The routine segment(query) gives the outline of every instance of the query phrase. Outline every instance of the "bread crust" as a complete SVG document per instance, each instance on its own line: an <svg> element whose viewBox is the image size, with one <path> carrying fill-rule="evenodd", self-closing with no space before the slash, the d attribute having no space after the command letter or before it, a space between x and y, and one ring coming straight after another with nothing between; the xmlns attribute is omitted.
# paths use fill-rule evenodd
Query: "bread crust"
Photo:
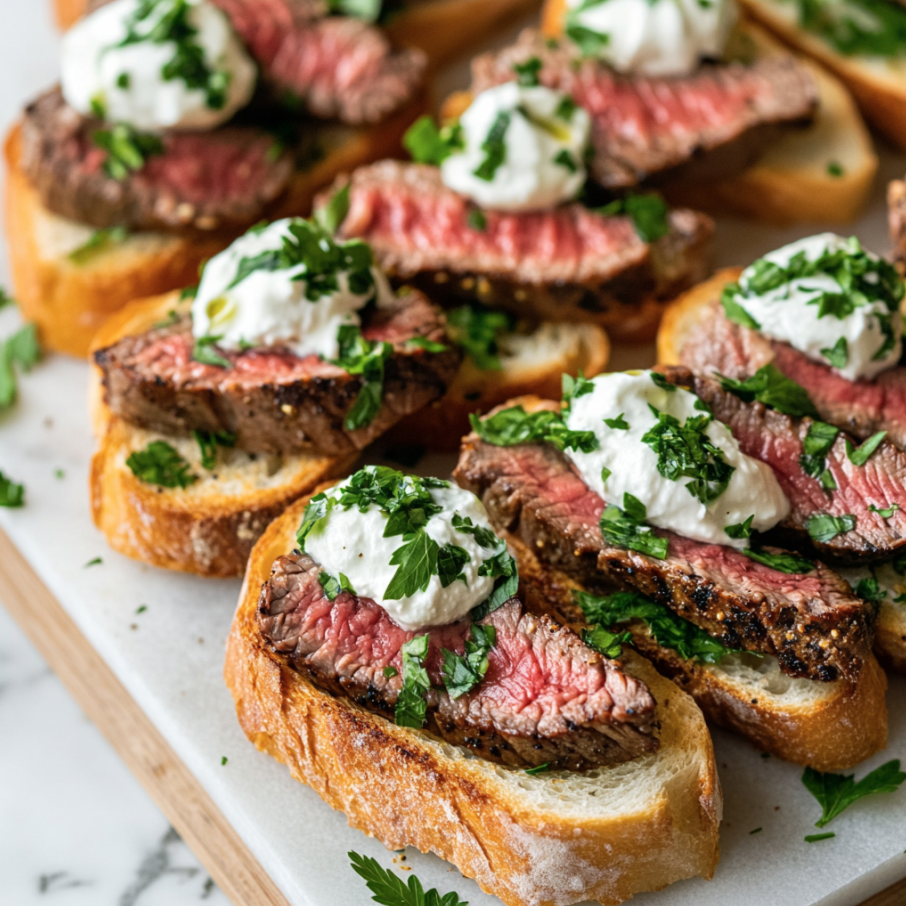
<svg viewBox="0 0 906 906"><path fill-rule="evenodd" d="M657 338L657 350L658 362L663 365L674 365L683 364L681 354L684 343L691 332L708 317L711 304L720 299L724 286L738 280L743 268L728 268L720 271L707 280L682 294L668 306L661 323ZM882 606L879 613L873 650L883 664L900 673L906 673L906 621L893 606Z"/></svg>
<svg viewBox="0 0 906 906"><path fill-rule="evenodd" d="M234 697L239 721L251 742L289 767L292 776L310 786L332 807L346 812L350 825L380 840L390 850L410 845L439 854L509 906L563 906L589 899L615 905L644 890L655 890L683 877L712 875L718 856L717 834L722 805L711 743L700 713L689 698L637 656L627 660L627 669L647 681L662 710L661 750L655 755L596 772L594 781L562 772L529 777L522 771L494 766L421 732L403 728L348 701L320 691L265 648L256 623L257 597L275 559L290 550L306 503L304 498L293 505L267 529L252 553L227 645L225 680ZM572 802L568 794L576 783L594 783L598 794ZM554 789L561 802L544 799Z"/></svg>
<svg viewBox="0 0 906 906"><path fill-rule="evenodd" d="M25 318L37 323L45 348L85 358L93 336L106 319L128 302L197 283L199 267L235 239L235 233L182 235L159 232L139 232L96 252L79 264L68 256L96 231L47 211L19 164L21 153L21 123L9 132L4 146L7 183L4 205L14 293ZM268 212L268 219L309 214L315 195L341 173L398 152L403 133L414 118L426 110L427 96L423 94L378 126L360 127L326 124L320 128L320 139L325 149L324 157L305 171L295 175L285 195Z"/></svg>

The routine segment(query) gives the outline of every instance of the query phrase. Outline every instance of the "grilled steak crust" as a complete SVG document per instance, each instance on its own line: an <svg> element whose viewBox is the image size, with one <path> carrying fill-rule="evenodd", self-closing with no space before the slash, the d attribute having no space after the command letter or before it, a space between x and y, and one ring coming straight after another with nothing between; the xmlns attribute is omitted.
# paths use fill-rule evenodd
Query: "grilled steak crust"
<svg viewBox="0 0 906 906"><path fill-rule="evenodd" d="M786 343L770 340L753 330L739 326L726 318L719 302L715 301L710 312L687 338L680 353L681 362L697 373L708 374L715 372L737 379L747 378L770 361L785 375L806 389L822 420L838 427L859 439L863 439L880 430L888 431L886 440L906 450L906 367L892 367L871 380L849 380L826 365L813 360Z"/></svg>
<svg viewBox="0 0 906 906"><path fill-rule="evenodd" d="M275 138L260 128L231 126L208 132L172 132L162 135L163 154L149 156L143 168L120 181L110 177L102 169L107 153L92 142L92 134L111 125L82 116L67 105L58 89L53 89L26 107L22 128L22 169L37 190L44 206L61 215L98 228L118 226L133 230L235 230L252 225L266 213L267 206L285 192L294 168L292 153L284 150L274 157Z"/></svg>
<svg viewBox="0 0 906 906"><path fill-rule="evenodd" d="M602 63L588 59L580 61L567 41L553 46L537 31L525 30L514 46L477 57L472 64L472 95L497 84L517 79L513 66L534 57L542 60L541 83L567 93L592 116L592 177L603 186L613 188L630 187L652 177L717 179L736 174L755 162L770 141L789 128L809 124L819 104L816 87L807 69L792 56L761 59L748 66L737 63L702 67L694 75L680 78L657 78L619 75Z"/></svg>
<svg viewBox="0 0 906 906"><path fill-rule="evenodd" d="M381 264L394 278L414 284L452 304L477 297L483 303L550 320L595 320L624 311L647 298L665 300L704 277L710 270L713 222L704 215L686 209L669 213L670 233L652 244L642 242L628 217L604 217L574 203L548 211L520 213L484 212L486 226L480 231L468 223L473 208L465 198L444 186L437 167L388 160L357 169L351 179L350 209L341 228L342 235L367 240Z"/></svg>
<svg viewBox="0 0 906 906"><path fill-rule="evenodd" d="M382 405L376 417L366 426L349 431L342 425L362 386L362 379L314 356L301 358L284 349L252 349L244 352L218 351L232 364L229 369L192 360L194 342L189 318L124 339L95 353L95 361L102 370L106 402L114 414L130 423L171 435L184 435L194 430L234 433L238 449L259 453L286 453L313 451L328 455L344 455L361 449L403 417L442 397L457 372L461 353L450 343L440 353L406 345L415 337L425 337L434 342L446 342L444 317L416 290L400 296L393 306L364 312L362 334L367 340L391 342L395 352L386 362Z"/></svg>
<svg viewBox="0 0 906 906"><path fill-rule="evenodd" d="M813 420L793 418L756 402L746 403L730 392L723 390L717 380L694 375L687 367L665 368L666 380L694 391L708 406L715 418L729 427L743 452L770 465L791 505L791 514L768 536L777 542L792 542L797 549L812 546L823 555L841 562L854 562L891 557L906 544L906 511L895 511L886 519L868 508L872 505L881 510L900 500L906 501L906 455L892 444L883 442L864 466L855 466L846 455L846 436L840 433L827 455L826 465L836 482L836 490L825 490L818 479L807 475L800 464L804 439ZM809 518L818 514L851 515L856 519L855 527L823 544L813 540L806 529Z"/></svg>
<svg viewBox="0 0 906 906"><path fill-rule="evenodd" d="M482 621L496 628L496 644L489 654L489 669L481 685L455 701L444 689L441 668L443 647L462 655L470 625L469 620L430 630L429 652L425 662L433 687L428 693L428 729L451 743L467 748L489 760L507 765L529 767L548 763L555 769L581 770L624 761L657 749L655 702L644 683L623 673L618 662L605 660L583 644L575 634L546 617L527 614L515 597ZM268 646L319 687L337 695L347 695L362 706L391 719L402 682L401 646L420 633L401 630L377 603L343 592L331 603L325 596L318 579L320 568L309 556L296 552L275 562L270 579L262 588L258 608L258 624ZM399 673L389 679L383 672L390 665Z"/></svg>
<svg viewBox="0 0 906 906"><path fill-rule="evenodd" d="M857 676L863 659L869 655L875 613L870 605L854 596L847 582L820 563L807 575L787 575L756 562L732 548L694 541L668 532L657 531L671 541L667 557L661 560L611 545L604 541L598 524L605 502L585 485L564 455L548 444L528 444L505 448L485 443L473 434L465 439L455 474L458 483L481 497L497 530L511 532L537 552L539 559L564 571L592 589L614 584L652 597L730 646L777 656L784 673L826 681Z"/></svg>

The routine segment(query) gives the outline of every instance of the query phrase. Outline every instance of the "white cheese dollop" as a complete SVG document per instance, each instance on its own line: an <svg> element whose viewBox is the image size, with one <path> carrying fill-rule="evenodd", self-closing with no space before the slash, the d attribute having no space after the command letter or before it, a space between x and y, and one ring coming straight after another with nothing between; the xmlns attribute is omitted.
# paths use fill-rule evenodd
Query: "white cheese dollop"
<svg viewBox="0 0 906 906"><path fill-rule="evenodd" d="M160 0L142 21L135 21L143 0L115 0L83 18L62 39L61 86L66 103L83 115L102 114L104 120L128 124L139 130L156 131L167 129L209 130L225 122L252 99L258 70L225 14L207 0L185 0L189 7L185 18L197 34L185 40L202 50L210 88L190 87L179 73L177 41L151 37L155 28L167 34L163 19L172 15L179 0ZM119 47L131 32L140 39ZM169 77L164 74L169 66L175 70Z"/></svg>
<svg viewBox="0 0 906 906"><path fill-rule="evenodd" d="M217 345L225 349L241 349L247 346L284 346L300 357L314 354L330 360L338 356L338 330L343 325L360 325L358 311L376 295L378 305L386 304L394 298L384 273L373 267L369 268L374 284L365 294L350 291L348 271L337 271L338 290L318 296L314 301L307 299L306 263L287 268L270 269L260 266L235 284L242 260L281 250L294 223L306 225L305 221L288 218L271 223L264 229L253 229L235 241L224 251L209 260L205 266L192 308L193 332L196 338L218 336Z"/></svg>
<svg viewBox="0 0 906 906"><path fill-rule="evenodd" d="M569 429L594 432L599 448L587 454L576 450L566 450L586 484L611 504L623 508L624 493L632 494L647 507L647 523L693 539L741 548L749 546L747 538L731 539L724 530L754 517L751 527L756 531L767 531L788 514L790 506L770 466L743 454L728 427L714 420L704 430L710 441L721 450L727 463L735 468L725 491L706 507L685 487L691 478L667 479L658 473L658 455L641 437L658 423L649 406L674 416L681 423L707 413L695 408L698 396L681 388L670 392L653 383L650 371L631 373L611 373L593 378L593 391L573 399L566 420ZM625 430L608 426L603 420L621 418L630 426ZM602 479L603 468L611 470L606 479Z"/></svg>
<svg viewBox="0 0 906 906"><path fill-rule="evenodd" d="M456 530L451 523L454 514L471 519L473 524L492 531L484 506L474 494L451 484L443 488L431 488L428 493L442 510L428 520L424 530L440 547L450 544L463 548L471 559L461 568L466 581L456 580L443 589L438 575L432 576L425 590L397 600L385 600L384 595L398 568L390 563L392 555L404 542L402 536L383 537L388 517L375 503L363 514L356 505L346 510L337 504L317 523L305 540L305 550L327 573L338 579L342 572L359 597L369 598L381 605L398 625L407 630L418 630L428 626L446 625L460 619L492 593L495 579L478 575L478 569L494 552L480 546L472 535ZM341 491L352 479L348 479L326 492L329 497L338 498ZM412 483L413 479L408 476L402 480Z"/></svg>
<svg viewBox="0 0 906 906"><path fill-rule="evenodd" d="M572 104L567 95L541 86L525 87L513 81L485 90L478 95L460 119L464 149L449 156L441 165L442 180L451 189L474 200L479 206L490 209L513 211L551 208L578 195L586 179L585 155L590 133L590 118L585 110ZM490 156L489 144L503 151L496 166L489 166Z"/></svg>
<svg viewBox="0 0 906 906"><path fill-rule="evenodd" d="M847 361L835 369L848 379L870 378L897 364L902 350L902 320L899 310L892 312L881 298L856 306L852 312L841 318L830 312L819 318L819 305L812 302L823 293L848 294L836 278L825 272L784 281L775 288L764 291L758 288L757 279L764 266L756 262L742 273L739 283L741 291L734 299L759 326L759 331L766 337L786 342L809 357L824 364L835 364L822 350L834 350L842 337L846 342ZM869 284L878 285L878 268L889 267L876 256L861 249L858 244L830 232L795 241L766 255L760 260L787 269L795 255L804 255L807 261L815 261L828 252L864 254L879 267L865 276ZM887 338L880 325L887 321L894 338L893 346L876 359ZM898 298L891 301L895 306L900 302Z"/></svg>
<svg viewBox="0 0 906 906"><path fill-rule="evenodd" d="M601 59L621 73L634 73L656 77L689 75L697 68L702 58L718 58L722 56L737 15L736 0L596 0L567 0L567 26L575 25L601 36L602 41L597 52Z"/></svg>

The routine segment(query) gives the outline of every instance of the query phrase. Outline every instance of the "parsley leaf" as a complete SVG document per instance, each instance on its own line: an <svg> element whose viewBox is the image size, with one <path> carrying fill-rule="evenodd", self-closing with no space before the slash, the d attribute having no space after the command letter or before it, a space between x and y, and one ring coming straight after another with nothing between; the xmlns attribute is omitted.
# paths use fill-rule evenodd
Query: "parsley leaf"
<svg viewBox="0 0 906 906"><path fill-rule="evenodd" d="M630 632L614 633L599 624L590 629L583 629L581 635L582 641L590 648L605 657L610 659L619 658L622 654L623 645L631 642L632 636Z"/></svg>
<svg viewBox="0 0 906 906"><path fill-rule="evenodd" d="M534 56L522 62L513 64L513 70L517 77L517 82L520 86L527 87L534 87L540 84L539 77L539 73L543 66L542 62L538 57Z"/></svg>
<svg viewBox="0 0 906 906"><path fill-rule="evenodd" d="M803 452L800 456L799 463L804 473L810 477L820 480L825 489L833 489L837 486L830 472L826 467L826 459L839 433L839 429L834 426L818 421L814 421L809 425L806 436L803 441Z"/></svg>
<svg viewBox="0 0 906 906"><path fill-rule="evenodd" d="M816 568L814 563L793 553L780 551L773 553L758 548L749 548L742 551L744 555L757 562L770 568L786 574L807 574Z"/></svg>
<svg viewBox="0 0 906 906"><path fill-rule="evenodd" d="M737 539L750 538L752 533L752 524L754 517L753 513L742 523L732 525L725 527L725 533L732 539Z"/></svg>
<svg viewBox="0 0 906 906"><path fill-rule="evenodd" d="M493 415L483 419L475 414L470 415L471 426L482 439L496 446L511 446L524 443L550 442L560 450L573 449L589 452L599 447L592 431L571 431L566 427L561 413L550 410L544 410L528 413L520 406L502 410Z"/></svg>
<svg viewBox="0 0 906 906"><path fill-rule="evenodd" d="M607 418L603 419L604 422L609 428L617 430L628 430L630 426L626 421L624 417L624 413L620 413L620 415L615 418Z"/></svg>
<svg viewBox="0 0 906 906"><path fill-rule="evenodd" d="M641 240L646 243L652 243L669 234L670 230L668 206L662 197L654 192L645 194L633 194L611 202L596 211L603 216L625 215L630 217L636 232Z"/></svg>
<svg viewBox="0 0 906 906"><path fill-rule="evenodd" d="M72 262L80 265L85 263L101 252L126 240L130 232L124 227L118 226L116 227L99 229L94 231L86 242L69 253L67 257Z"/></svg>
<svg viewBox="0 0 906 906"><path fill-rule="evenodd" d="M898 503L894 502L887 507L882 509L877 507L873 504L870 504L868 508L870 512L880 515L882 519L887 520L892 516L894 512L899 511L901 508Z"/></svg>
<svg viewBox="0 0 906 906"><path fill-rule="evenodd" d="M383 0L328 0L328 8L333 13L358 19L370 23L380 22L385 11Z"/></svg>
<svg viewBox="0 0 906 906"><path fill-rule="evenodd" d="M524 773L531 776L534 776L539 774L548 772L550 769L550 762L546 762L531 768L525 769Z"/></svg>
<svg viewBox="0 0 906 906"><path fill-rule="evenodd" d="M854 592L858 597L873 603L878 603L887 597L887 592L880 587L876 576L872 576L864 578L857 583Z"/></svg>
<svg viewBox="0 0 906 906"><path fill-rule="evenodd" d="M403 535L404 543L393 552L389 563L398 567L383 596L384 600L396 600L413 595L418 591L426 590L432 576L437 574L439 548L436 542L422 530Z"/></svg>
<svg viewBox="0 0 906 906"><path fill-rule="evenodd" d="M802 27L819 36L841 54L848 56L865 56L893 58L906 56L906 14L899 6L879 0L847 0L839 4L830 4L814 0L798 0L799 22ZM830 163L827 171L832 175L841 175L843 171L839 164ZM839 173L830 171L833 165L840 169Z"/></svg>
<svg viewBox="0 0 906 906"><path fill-rule="evenodd" d="M848 362L849 355L848 348L848 343L846 337L841 337L832 348L826 348L820 349L821 353L834 368L841 369L845 367Z"/></svg>
<svg viewBox="0 0 906 906"><path fill-rule="evenodd" d="M474 622L471 627L471 639L465 642L464 655L459 655L447 649L442 650L443 659L442 670L445 687L452 698L456 699L469 692L481 682L488 669L488 655L496 640L496 629L492 626L484 626Z"/></svg>
<svg viewBox="0 0 906 906"><path fill-rule="evenodd" d="M458 513L454 513L451 522L454 529L465 534L471 535L479 546L486 549L490 549L499 545L499 540L494 532L490 529L480 526L474 525L470 517L461 517Z"/></svg>
<svg viewBox="0 0 906 906"><path fill-rule="evenodd" d="M464 143L459 125L448 126L438 130L430 116L425 115L420 118L408 129L403 138L403 145L409 152L415 162L438 166L453 153L464 148Z"/></svg>
<svg viewBox="0 0 906 906"><path fill-rule="evenodd" d="M409 874L407 885L400 876L389 870L383 869L375 859L349 851L352 869L364 879L369 890L373 895L372 899L382 906L469 906L465 901L461 901L456 893L452 892L442 895L434 888L425 891L415 875Z"/></svg>
<svg viewBox="0 0 906 906"><path fill-rule="evenodd" d="M334 235L342 224L348 212L350 204L350 183L347 183L335 192L326 203L314 211L314 220L327 234Z"/></svg>
<svg viewBox="0 0 906 906"><path fill-rule="evenodd" d="M150 156L161 155L164 150L163 142L157 136L139 132L130 126L120 123L109 129L95 131L92 135L93 145L107 152L102 166L106 175L117 181L123 181L133 173L142 170Z"/></svg>
<svg viewBox="0 0 906 906"><path fill-rule="evenodd" d="M24 506L24 501L25 489L23 484L16 483L0 471L0 506L10 508L18 508Z"/></svg>
<svg viewBox="0 0 906 906"><path fill-rule="evenodd" d="M553 163L563 167L570 173L574 173L578 172L578 165L574 157L568 150L564 148L559 151L553 158Z"/></svg>
<svg viewBox="0 0 906 906"><path fill-rule="evenodd" d="M305 540L320 520L326 516L337 503L337 499L322 492L311 498L304 511L302 522L296 536L298 546L300 551L305 552Z"/></svg>
<svg viewBox="0 0 906 906"><path fill-rule="evenodd" d="M731 287L727 287L722 291L721 302L726 318L732 322L749 329L760 330L760 324L735 300L733 291L735 284Z"/></svg>
<svg viewBox="0 0 906 906"><path fill-rule="evenodd" d="M205 336L196 339L193 346L192 359L197 362L208 365L224 368L231 368L232 364L229 360L215 351L214 347L222 338L222 336Z"/></svg>
<svg viewBox="0 0 906 906"><path fill-rule="evenodd" d="M449 543L439 548L437 559L437 571L442 588L446 588L456 580L460 580L464 583L468 584L462 569L465 564L471 561L470 554L463 548Z"/></svg>
<svg viewBox="0 0 906 906"><path fill-rule="evenodd" d="M319 572L319 583L329 601L334 601L339 594L344 591L355 596L356 593L349 579L342 573L339 574L339 580L323 570Z"/></svg>
<svg viewBox="0 0 906 906"><path fill-rule="evenodd" d="M577 10L568 10L565 22L565 33L570 40L577 45L583 57L594 58L600 56L602 50L610 44L610 35L600 33L578 23L576 16Z"/></svg>
<svg viewBox="0 0 906 906"><path fill-rule="evenodd" d="M484 232L487 228L487 218L484 212L477 208L471 208L466 217L467 225L472 229L479 232Z"/></svg>
<svg viewBox="0 0 906 906"><path fill-rule="evenodd" d="M217 446L230 447L235 447L237 438L236 434L228 432L210 432L194 430L193 435L200 449L202 467L208 470L214 470L217 460Z"/></svg>
<svg viewBox="0 0 906 906"><path fill-rule="evenodd" d="M847 456L852 463L858 467L863 466L879 446L886 436L887 431L879 431L866 440L859 447L854 448L851 443L847 438L846 445L846 450Z"/></svg>
<svg viewBox="0 0 906 906"><path fill-rule="evenodd" d="M423 663L429 648L429 635L416 636L402 645L401 652L403 683L398 696L395 711L395 720L398 725L418 729L424 725L427 710L426 695L430 687L430 679Z"/></svg>
<svg viewBox="0 0 906 906"><path fill-rule="evenodd" d="M822 809L822 814L815 826L821 828L825 826L853 803L866 796L878 793L891 793L896 791L906 779L906 774L900 770L900 761L895 759L888 762L866 775L862 780L855 782L854 776L820 772L810 767L806 768L801 778L804 786L818 801Z"/></svg>
<svg viewBox="0 0 906 906"><path fill-rule="evenodd" d="M393 354L393 347L390 343L369 341L364 338L358 326L352 325L341 325L337 335L339 350L338 358L332 362L353 375L362 375L362 385L354 403L344 418L344 429L351 431L366 426L372 422L380 410L382 404L385 363Z"/></svg>
<svg viewBox="0 0 906 906"><path fill-rule="evenodd" d="M722 388L733 393L745 402L758 401L785 414L795 417L809 417L818 420L818 413L804 388L785 376L772 362L760 368L750 377L744 380L738 380L718 375Z"/></svg>
<svg viewBox="0 0 906 906"><path fill-rule="evenodd" d="M481 147L485 157L473 173L478 178L488 182L492 181L498 168L503 164L506 158L506 151L505 136L511 121L511 113L507 111L499 111Z"/></svg>
<svg viewBox="0 0 906 906"><path fill-rule="evenodd" d="M806 527L811 538L820 543L828 543L839 535L854 530L856 523L855 516L848 514L840 516L834 516L830 514L814 514L806 521Z"/></svg>
<svg viewBox="0 0 906 906"><path fill-rule="evenodd" d="M502 335L512 330L515 324L515 318L509 314L488 309L478 305L464 305L447 313L447 323L451 338L472 360L478 369L500 371L502 367L499 356L499 343Z"/></svg>
<svg viewBox="0 0 906 906"><path fill-rule="evenodd" d="M493 591L485 601L475 606L470 613L471 619L476 622L498 609L517 593L519 580L517 563L508 550L505 543L502 539L498 539L498 545L493 555L482 563L478 570L478 575L495 578L496 582Z"/></svg>
<svg viewBox="0 0 906 906"><path fill-rule="evenodd" d="M5 339L0 347L0 410L14 404L18 394L18 386L16 372L16 365L27 373L40 357L40 347L38 341L36 324L29 322Z"/></svg>
<svg viewBox="0 0 906 906"><path fill-rule="evenodd" d="M158 440L150 442L144 450L132 452L126 461L126 465L139 480L162 487L173 488L186 488L197 480L196 476L189 471L189 464L168 442Z"/></svg>
<svg viewBox="0 0 906 906"><path fill-rule="evenodd" d="M600 528L605 541L609 544L637 551L659 559L664 559L668 551L668 539L654 534L652 528L643 524L647 515L645 506L628 492L624 497L624 511L614 505L607 505L600 518Z"/></svg>

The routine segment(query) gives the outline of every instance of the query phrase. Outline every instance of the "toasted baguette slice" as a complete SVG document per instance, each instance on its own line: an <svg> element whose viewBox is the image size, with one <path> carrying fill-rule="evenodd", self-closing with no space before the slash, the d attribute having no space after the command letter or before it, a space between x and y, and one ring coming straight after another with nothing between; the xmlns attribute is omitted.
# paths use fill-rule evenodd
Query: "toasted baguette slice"
<svg viewBox="0 0 906 906"><path fill-rule="evenodd" d="M90 470L90 491L93 520L113 548L124 555L161 567L211 577L241 576L254 543L268 525L286 507L325 480L348 473L357 456L335 458L306 454L283 456L256 455L220 447L215 470L203 469L198 445L192 438L175 438L138 428L113 415L104 403L100 368L91 366L89 399L92 427L99 441ZM126 464L127 457L156 440L166 440L188 463L197 480L186 488L161 488L138 479ZM92 348L100 348L167 318L168 311L180 308L178 292L132 303L115 315L99 332Z"/></svg>
<svg viewBox="0 0 906 906"><path fill-rule="evenodd" d="M662 187L671 203L716 213L734 213L777 224L813 221L844 223L852 221L864 206L878 168L878 161L867 129L851 96L839 80L810 60L803 60L818 87L820 106L814 123L808 128L787 133L773 142L755 165L733 178L709 182L693 181L671 182ZM790 52L766 31L751 20L744 20L740 25L729 50L730 55L750 59L754 56L773 56ZM543 13L543 30L555 37L562 33L566 0L547 0Z"/></svg>
<svg viewBox="0 0 906 906"><path fill-rule="evenodd" d="M5 210L13 286L24 318L37 322L44 347L84 358L94 335L107 317L130 301L197 283L200 264L230 244L235 235L219 233L208 236L146 231L100 245L95 252L76 254L96 233L94 228L62 217L47 210L19 166L21 150L20 126L15 126L6 139L5 154L7 180ZM401 136L412 121L425 107L425 97L420 98L378 126L356 128L329 123L319 127L324 156L307 170L296 175L287 193L268 214L269 218L309 214L315 194L342 172L399 152Z"/></svg>
<svg viewBox="0 0 906 906"><path fill-rule="evenodd" d="M718 664L698 663L656 643L645 623L634 621L614 628L631 631L633 645L665 675L691 694L710 722L741 734L761 750L781 758L824 771L849 768L883 749L887 742L886 676L873 656L865 662L856 684L841 680L829 684L781 674L777 658L730 654ZM524 546L508 537L507 541L518 561L521 581L530 583L537 590L532 599L554 616L579 631L585 624L582 611L573 601L571 592L583 589L575 581L538 563L537 558Z"/></svg>
<svg viewBox="0 0 906 906"><path fill-rule="evenodd" d="M799 27L797 4L774 0L741 0L747 13L769 28L785 42L795 49L816 59L844 83L855 98L868 121L898 147L906 149L906 63L901 59L889 61L863 56L847 56L840 53L822 38Z"/></svg>
<svg viewBox="0 0 906 906"><path fill-rule="evenodd" d="M724 285L738 280L743 268L729 268L720 271L708 280L687 291L668 306L663 317L657 339L658 362L664 365L683 364L681 355L686 339L704 319L710 316L710 304L719 299ZM900 672L906 673L906 607L888 602L881 603L874 645L874 652L883 662ZM906 592L906 582L900 582L904 586L902 591Z"/></svg>
<svg viewBox="0 0 906 906"><path fill-rule="evenodd" d="M275 559L292 549L306 500L295 503L268 528L252 553L227 645L225 674L243 730L255 746L286 764L294 778L311 786L329 805L346 813L350 824L396 850L408 845L439 854L509 906L576 903L589 899L615 905L642 891L659 889L683 877L712 876L718 857L717 837L722 805L712 746L702 715L690 697L655 672L641 657L629 655L623 666L648 684L661 712L660 749L656 754L586 773L553 772L535 775L491 764L424 732L403 728L347 700L321 691L265 648L256 623L257 597Z"/></svg>
<svg viewBox="0 0 906 906"><path fill-rule="evenodd" d="M895 600L906 595L906 578L897 572L890 563L873 570L865 568L841 571L854 586L860 581L874 576L877 580L882 598L880 602L878 622L875 644L875 650L882 663L891 670L906 675L906 599L899 601Z"/></svg>
<svg viewBox="0 0 906 906"><path fill-rule="evenodd" d="M588 376L600 373L606 366L610 351L610 343L603 329L595 325L544 322L529 331L507 334L500 341L500 370L481 370L469 356L465 358L457 376L444 397L425 409L402 420L388 435L394 443L425 446L433 452L458 452L461 439L470 430L469 413L483 413L515 396L534 394L545 398L560 396L563 374L577 375L580 371Z"/></svg>

